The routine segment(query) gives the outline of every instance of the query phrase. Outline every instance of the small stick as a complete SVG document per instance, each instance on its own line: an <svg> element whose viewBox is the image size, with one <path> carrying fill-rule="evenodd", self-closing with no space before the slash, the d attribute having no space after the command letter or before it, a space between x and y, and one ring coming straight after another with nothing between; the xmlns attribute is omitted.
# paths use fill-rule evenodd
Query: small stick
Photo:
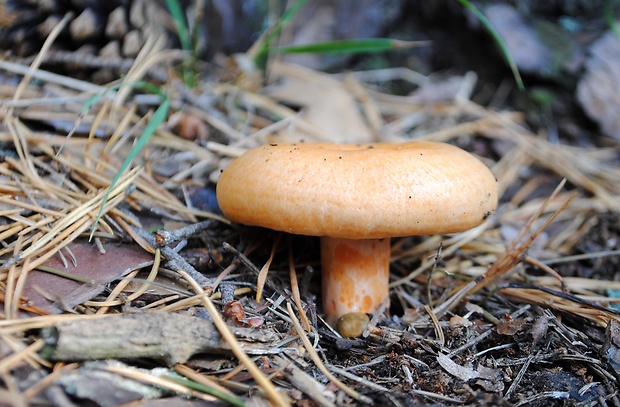
<svg viewBox="0 0 620 407"><path fill-rule="evenodd" d="M203 287L211 286L211 281L199 272L181 256L169 247L165 246L160 248L161 253L168 261L168 266L173 270L177 272L184 270L188 274ZM157 239L143 229L133 226L132 229L136 231L140 237L144 239L147 243L153 247L159 247L156 242Z"/></svg>
<svg viewBox="0 0 620 407"><path fill-rule="evenodd" d="M170 231L160 230L154 232L153 234L158 247L167 246L180 240L188 239L190 237L194 236L204 230L211 228L214 224L214 220L206 220L200 222L194 223L182 228Z"/></svg>
<svg viewBox="0 0 620 407"><path fill-rule="evenodd" d="M179 274L188 282L194 291L198 294L203 305L208 312L212 319L214 324L223 338L229 346L232 352L245 367L273 403L278 406L284 407L288 407L289 403L285 400L281 394L277 392L274 386L252 361L239 345L234 336L213 303L208 297L203 295L204 291L202 288L189 274L182 270L178 270Z"/></svg>
<svg viewBox="0 0 620 407"><path fill-rule="evenodd" d="M299 321L295 315L290 302L287 302L287 311L298 335L312 360L320 371L333 383L340 389L348 395L356 400L369 404L372 404L372 400L369 398L355 391L336 378L326 367L314 349L311 342L306 335Z"/></svg>
<svg viewBox="0 0 620 407"><path fill-rule="evenodd" d="M41 335L46 345L42 352L43 357L58 361L72 361L137 358L150 358L162 360L170 366L187 361L192 355L202 352L222 353L226 345L212 322L199 318L181 314L158 312L136 314L112 314L96 318L91 317L82 319L59 321L43 329Z"/></svg>

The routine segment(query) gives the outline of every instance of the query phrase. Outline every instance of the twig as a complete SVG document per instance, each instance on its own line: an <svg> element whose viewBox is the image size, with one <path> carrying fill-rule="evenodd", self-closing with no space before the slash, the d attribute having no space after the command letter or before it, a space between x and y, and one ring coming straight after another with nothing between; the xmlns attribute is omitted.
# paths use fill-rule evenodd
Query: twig
<svg viewBox="0 0 620 407"><path fill-rule="evenodd" d="M289 404L280 393L278 393L273 385L263 374L243 350L237 342L235 337L229 329L222 317L209 298L203 295L204 291L200 285L186 272L182 270L177 271L190 285L194 291L198 294L203 305L211 317L216 327L230 348L233 353L245 367L257 383L263 390L269 398L275 405L283 407L288 407Z"/></svg>
<svg viewBox="0 0 620 407"><path fill-rule="evenodd" d="M356 400L369 404L372 404L372 400L368 397L364 396L347 386L335 377L326 367L314 349L310 341L306 335L289 302L287 302L287 310L292 323L307 352L317 367L326 377L340 389L348 395Z"/></svg>
<svg viewBox="0 0 620 407"><path fill-rule="evenodd" d="M211 280L207 278L199 272L192 266L181 256L172 249L172 248L164 246L165 247L160 247L161 253L167 260L170 268L177 272L184 271L188 274L203 287L210 287L212 282ZM135 226L131 228L138 233L140 237L153 247L158 247L155 237L150 234L143 229Z"/></svg>
<svg viewBox="0 0 620 407"><path fill-rule="evenodd" d="M167 246L180 240L184 240L196 235L204 230L211 228L214 224L214 220L207 220L190 224L188 226L173 230L159 230L154 232L154 237L158 247Z"/></svg>
<svg viewBox="0 0 620 407"><path fill-rule="evenodd" d="M531 363L538 355L530 355L526 360L513 382L509 388L504 395L504 397L508 398L516 389L517 388L528 369Z"/></svg>

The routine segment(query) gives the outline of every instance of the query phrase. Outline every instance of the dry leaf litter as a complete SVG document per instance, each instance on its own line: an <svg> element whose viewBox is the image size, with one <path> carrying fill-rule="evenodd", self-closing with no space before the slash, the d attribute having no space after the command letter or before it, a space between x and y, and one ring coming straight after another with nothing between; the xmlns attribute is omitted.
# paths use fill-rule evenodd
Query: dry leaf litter
<svg viewBox="0 0 620 407"><path fill-rule="evenodd" d="M202 81L198 90L187 89L170 68L185 56L148 38L120 83L167 76L160 86L171 99L174 115L156 130L146 147L112 187L91 241L87 240L111 182L161 100L131 92L127 86L116 90L39 69L40 58L27 65L0 60L6 81L2 84L0 194L0 295L3 301L0 324L0 399L16 405L69 405L79 399L108 406L163 398L183 404L185 399L241 405L351 405L388 403L392 405L543 405L618 405L620 313L611 307L616 303L618 252L620 190L617 142L609 140L605 148L583 148L549 141L545 133L532 133L520 112L491 110L472 101L474 73L438 83L417 73L402 71L419 90L403 97L382 90L382 71L332 75L276 60L267 67L268 79L240 64L227 66L230 81ZM453 143L480 157L496 174L502 201L496 214L480 227L457 235L394 239L392 250L391 308L374 315L360 338L344 339L322 321L319 300L317 239L282 235L232 224L217 213L212 188L222 167L247 149L266 143L303 141L359 142L429 140ZM82 106L100 92L106 95L86 112ZM295 272L300 283L291 285L289 269Z"/></svg>

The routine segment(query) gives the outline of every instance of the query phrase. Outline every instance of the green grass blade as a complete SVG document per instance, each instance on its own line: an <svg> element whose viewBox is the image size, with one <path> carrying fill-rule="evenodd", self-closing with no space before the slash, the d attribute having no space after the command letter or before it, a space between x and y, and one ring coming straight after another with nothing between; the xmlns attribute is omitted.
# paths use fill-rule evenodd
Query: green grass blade
<svg viewBox="0 0 620 407"><path fill-rule="evenodd" d="M175 0L166 0L166 4L175 24L177 30L177 34L183 50L192 50L191 37L189 33L189 29L186 21L184 13L179 1Z"/></svg>
<svg viewBox="0 0 620 407"><path fill-rule="evenodd" d="M617 0L608 0L605 2L604 13L605 19L610 28L616 37L620 37L620 29L616 20L615 13L615 8L618 2Z"/></svg>
<svg viewBox="0 0 620 407"><path fill-rule="evenodd" d="M264 39L259 51L257 53L254 58L254 62L259 69L264 69L266 66L268 53L270 52L272 44L275 39L280 33L283 27L291 21L292 19L307 2L307 0L297 0L280 18Z"/></svg>
<svg viewBox="0 0 620 407"><path fill-rule="evenodd" d="M103 199L90 234L89 239L92 239L110 193L114 186L118 181L122 174L129 166L132 161L136 156L146 145L148 141L159 125L165 121L169 113L171 101L168 97L165 97L163 103L156 109L140 137L139 137L118 171L111 183Z"/></svg>
<svg viewBox="0 0 620 407"><path fill-rule="evenodd" d="M383 52L401 48L411 48L426 44L426 42L410 41L404 41L386 38L371 38L367 39L358 39L331 41L327 42L302 45L287 46L271 48L271 51L289 54L304 53L321 53L342 54L365 53L370 53Z"/></svg>
<svg viewBox="0 0 620 407"><path fill-rule="evenodd" d="M498 33L487 18L480 10L467 0L456 0L462 5L472 12L475 16L489 32L498 45L512 72L518 87L521 91L525 89L521 76L515 62L505 44Z"/></svg>
<svg viewBox="0 0 620 407"><path fill-rule="evenodd" d="M166 0L166 4L174 22L182 49L189 52L192 56L184 60L182 73L184 83L191 88L195 86L195 76L196 68L195 64L196 58L196 54L192 39L184 11L179 1L177 0Z"/></svg>
<svg viewBox="0 0 620 407"><path fill-rule="evenodd" d="M105 91L95 95L87 100L84 104L73 127L68 133L65 142L60 147L56 154L58 157L64 148L65 144L73 135L90 109L103 97L111 91L127 86L133 88L139 88L151 93L160 95L163 99L165 97L158 87L147 82L141 81L136 81L129 83L121 83L112 86Z"/></svg>
<svg viewBox="0 0 620 407"><path fill-rule="evenodd" d="M163 374L161 375L169 380L187 387L193 390L199 391L203 393L211 395L229 403L234 406L239 407L244 407L245 403L240 399L229 395L221 391L214 387L210 387L205 385L175 374Z"/></svg>

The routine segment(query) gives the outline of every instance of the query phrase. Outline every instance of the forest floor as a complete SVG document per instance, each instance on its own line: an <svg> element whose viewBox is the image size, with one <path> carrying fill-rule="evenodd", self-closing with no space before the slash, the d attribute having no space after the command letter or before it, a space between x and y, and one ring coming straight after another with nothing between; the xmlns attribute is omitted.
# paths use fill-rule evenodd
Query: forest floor
<svg viewBox="0 0 620 407"><path fill-rule="evenodd" d="M168 405L428 405L620 405L620 325L618 268L620 264L620 141L603 135L594 142L570 143L530 124L527 112L480 101L475 73L437 78L402 68L330 74L275 59L262 71L248 68L242 56L214 60L209 76L190 88L175 70L187 55L149 43L112 87L73 76L71 68L52 73L41 66L49 49L44 47L31 63L1 61L0 193L0 405ZM389 305L373 316L360 338L343 338L322 320L319 240L230 223L218 210L214 191L220 171L245 151L261 144L294 142L401 143L415 139L455 144L482 159L497 179L500 197L498 210L481 226L459 234L393 238ZM141 80L157 85L161 95L134 89ZM417 90L404 95L393 92L395 81Z"/></svg>

